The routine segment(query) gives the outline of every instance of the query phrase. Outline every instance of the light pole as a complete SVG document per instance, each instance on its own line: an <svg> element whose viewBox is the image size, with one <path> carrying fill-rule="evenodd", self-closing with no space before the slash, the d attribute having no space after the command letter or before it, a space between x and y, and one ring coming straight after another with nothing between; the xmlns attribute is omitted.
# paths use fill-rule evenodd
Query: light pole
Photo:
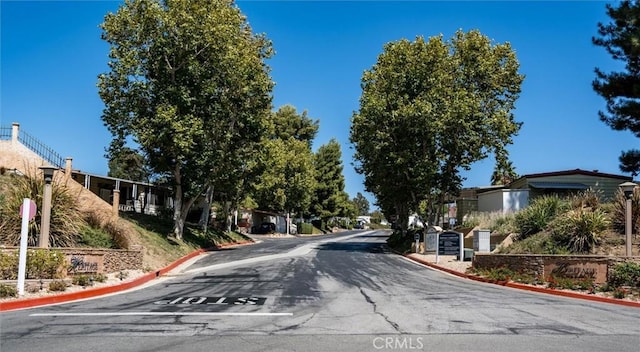
<svg viewBox="0 0 640 352"><path fill-rule="evenodd" d="M626 182L619 185L622 190L624 194L626 201L625 231L626 237L626 256L631 258L632 254L632 236L631 238L632 230L632 202L633 194L634 190L637 185L632 182Z"/></svg>
<svg viewBox="0 0 640 352"><path fill-rule="evenodd" d="M41 229L39 239L38 246L42 248L49 248L49 231L51 210L52 188L52 183L54 171L57 168L44 166L39 168L43 171L44 182L45 182L43 194L42 216L41 221Z"/></svg>

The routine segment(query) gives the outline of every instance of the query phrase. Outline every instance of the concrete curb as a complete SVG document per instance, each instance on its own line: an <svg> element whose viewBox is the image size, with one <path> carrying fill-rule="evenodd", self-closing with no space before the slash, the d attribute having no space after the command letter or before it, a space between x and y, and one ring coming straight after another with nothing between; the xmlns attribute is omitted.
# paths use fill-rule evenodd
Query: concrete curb
<svg viewBox="0 0 640 352"><path fill-rule="evenodd" d="M512 282L499 281L493 280L478 276L459 272L445 267L416 258L410 256L410 254L404 254L394 251L394 252L403 256L408 259L437 270L445 272L459 277L481 282L494 284L507 287L529 291L585 300L620 305L624 306L640 308L640 302L637 302L580 293L567 291L557 290L535 286Z"/></svg>
<svg viewBox="0 0 640 352"><path fill-rule="evenodd" d="M218 245L209 249L199 249L180 258L174 262L163 268L140 277L134 280L120 284L90 289L74 292L48 296L10 301L0 302L0 312L22 309L67 302L83 299L96 297L130 289L141 285L167 274L185 262L198 256L206 252L228 247L242 245L253 244L253 241L243 241Z"/></svg>

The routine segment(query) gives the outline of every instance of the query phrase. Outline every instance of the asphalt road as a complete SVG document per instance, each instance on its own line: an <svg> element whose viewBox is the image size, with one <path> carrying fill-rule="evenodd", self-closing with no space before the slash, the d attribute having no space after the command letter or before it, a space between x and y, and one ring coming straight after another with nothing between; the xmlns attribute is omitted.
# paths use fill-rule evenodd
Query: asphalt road
<svg viewBox="0 0 640 352"><path fill-rule="evenodd" d="M384 245L387 234L383 232L354 232L331 237L282 239L266 239L260 244L212 252L179 274L153 281L153 285L106 297L52 306L0 313L0 351L285 351L599 351L638 351L640 344L640 309L527 292L458 278L418 265L388 251Z"/></svg>

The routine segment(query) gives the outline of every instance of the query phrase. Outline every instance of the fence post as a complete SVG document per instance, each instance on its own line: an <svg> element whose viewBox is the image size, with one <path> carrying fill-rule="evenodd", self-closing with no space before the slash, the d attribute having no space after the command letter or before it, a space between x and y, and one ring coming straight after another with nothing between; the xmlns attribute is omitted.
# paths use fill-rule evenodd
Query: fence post
<svg viewBox="0 0 640 352"><path fill-rule="evenodd" d="M12 132L11 139L12 145L17 145L18 141L19 127L19 123L14 122L13 124L12 122Z"/></svg>

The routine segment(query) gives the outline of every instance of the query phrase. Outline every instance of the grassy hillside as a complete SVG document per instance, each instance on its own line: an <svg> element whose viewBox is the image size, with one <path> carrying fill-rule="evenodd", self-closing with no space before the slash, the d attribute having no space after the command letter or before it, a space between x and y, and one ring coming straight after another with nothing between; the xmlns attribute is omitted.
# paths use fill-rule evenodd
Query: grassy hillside
<svg viewBox="0 0 640 352"><path fill-rule="evenodd" d="M188 223L185 227L183 240L178 240L172 237L172 220L155 216L133 213L121 213L119 219L105 219L91 212L90 202L86 201L87 197L76 197L61 185L55 183L53 188L54 198L51 225L52 242L74 247L113 248L129 248L142 245L144 256L144 270L157 270L185 255L201 248L207 248L226 243L250 240L248 237L235 233L228 233L210 229L205 233L196 225ZM30 198L35 200L40 210L41 206L43 181L38 178L26 177L0 172L0 245L18 246L21 222L18 210L23 198ZM34 247L40 224L40 213L31 223L29 232L30 245Z"/></svg>

